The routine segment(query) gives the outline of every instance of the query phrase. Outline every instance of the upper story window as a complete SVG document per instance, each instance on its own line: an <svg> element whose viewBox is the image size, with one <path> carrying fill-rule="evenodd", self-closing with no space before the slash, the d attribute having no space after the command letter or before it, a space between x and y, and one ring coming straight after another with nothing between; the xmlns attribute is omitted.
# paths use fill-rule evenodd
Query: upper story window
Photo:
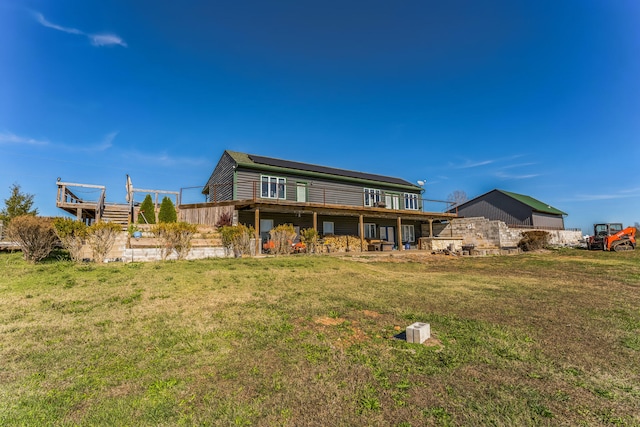
<svg viewBox="0 0 640 427"><path fill-rule="evenodd" d="M416 194L408 193L404 193L404 208L407 210L417 210L419 209L418 204L418 195Z"/></svg>
<svg viewBox="0 0 640 427"><path fill-rule="evenodd" d="M380 202L381 198L381 190L377 189L364 188L364 206L371 207L377 206Z"/></svg>
<svg viewBox="0 0 640 427"><path fill-rule="evenodd" d="M261 197L264 198L282 199L286 199L286 179L281 177L268 176L264 175L261 178Z"/></svg>

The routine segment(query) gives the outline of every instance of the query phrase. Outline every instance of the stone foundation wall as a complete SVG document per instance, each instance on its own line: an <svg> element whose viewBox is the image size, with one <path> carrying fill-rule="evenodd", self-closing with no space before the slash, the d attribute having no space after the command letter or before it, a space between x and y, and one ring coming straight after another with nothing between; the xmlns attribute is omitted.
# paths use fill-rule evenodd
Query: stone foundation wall
<svg viewBox="0 0 640 427"><path fill-rule="evenodd" d="M430 238L426 238L420 238L419 241L418 247L420 250L441 251L448 250L454 252L461 251L463 244L463 238L456 238L438 237Z"/></svg>
<svg viewBox="0 0 640 427"><path fill-rule="evenodd" d="M156 248L128 248L123 251L121 258L125 262L140 262L159 261L162 259L160 249ZM191 249L187 257L188 260L201 259L219 257L228 257L227 253L223 247L198 247ZM177 255L173 253L166 259L173 260L177 259Z"/></svg>
<svg viewBox="0 0 640 427"><path fill-rule="evenodd" d="M495 220L489 220L483 217L474 217L472 218L461 218L452 220L450 223L436 228L434 223L434 233L437 237L444 238L458 237L462 239L465 245L469 245L473 244L476 248L509 248L516 247L522 236L522 232L529 231L531 229L509 228L504 222ZM554 246L578 246L582 239L582 235L581 231L568 230L544 230L550 234L550 244Z"/></svg>

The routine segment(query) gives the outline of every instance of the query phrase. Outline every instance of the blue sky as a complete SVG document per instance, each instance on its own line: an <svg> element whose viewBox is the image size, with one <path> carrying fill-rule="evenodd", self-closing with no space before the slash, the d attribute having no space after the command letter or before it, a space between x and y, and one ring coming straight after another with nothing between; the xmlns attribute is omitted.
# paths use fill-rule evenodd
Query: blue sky
<svg viewBox="0 0 640 427"><path fill-rule="evenodd" d="M640 77L640 2L635 0L436 1L196 1L174 2L140 1L0 0L0 199L6 199L14 182L33 195L41 215L61 215L55 206L56 180L106 185L108 201L125 202L125 176L130 173L135 187L175 190L204 184L224 149L400 177L412 181L427 179L426 198L443 199L458 189L473 197L496 188L529 195L567 212L566 225L590 230L592 222L624 222L626 226L640 220Z"/></svg>

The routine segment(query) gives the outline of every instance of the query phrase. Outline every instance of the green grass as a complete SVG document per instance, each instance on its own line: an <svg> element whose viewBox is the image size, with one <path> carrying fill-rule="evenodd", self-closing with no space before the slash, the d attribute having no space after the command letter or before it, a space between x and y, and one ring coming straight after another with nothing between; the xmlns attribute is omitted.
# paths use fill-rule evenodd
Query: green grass
<svg viewBox="0 0 640 427"><path fill-rule="evenodd" d="M138 264L77 265L54 258L36 266L24 263L18 254L0 253L0 425L285 425L289 426L354 425L437 426L460 425L640 425L640 253L611 253L563 250L506 257L464 258L429 256L346 258L300 256L259 259L228 259ZM414 321L430 322L433 337L425 345L409 344L395 337Z"/></svg>

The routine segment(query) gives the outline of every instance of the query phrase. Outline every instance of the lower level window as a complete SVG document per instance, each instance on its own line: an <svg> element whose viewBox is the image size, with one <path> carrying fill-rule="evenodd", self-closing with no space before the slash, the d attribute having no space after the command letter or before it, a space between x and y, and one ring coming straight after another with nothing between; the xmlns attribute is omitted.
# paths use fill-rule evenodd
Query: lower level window
<svg viewBox="0 0 640 427"><path fill-rule="evenodd" d="M365 238L374 239L376 238L376 225L373 223L365 223L364 226L364 236Z"/></svg>
<svg viewBox="0 0 640 427"><path fill-rule="evenodd" d="M402 241L411 243L415 242L415 238L414 225L402 225Z"/></svg>
<svg viewBox="0 0 640 427"><path fill-rule="evenodd" d="M334 222L324 221L323 224L323 234L325 235L334 234Z"/></svg>

